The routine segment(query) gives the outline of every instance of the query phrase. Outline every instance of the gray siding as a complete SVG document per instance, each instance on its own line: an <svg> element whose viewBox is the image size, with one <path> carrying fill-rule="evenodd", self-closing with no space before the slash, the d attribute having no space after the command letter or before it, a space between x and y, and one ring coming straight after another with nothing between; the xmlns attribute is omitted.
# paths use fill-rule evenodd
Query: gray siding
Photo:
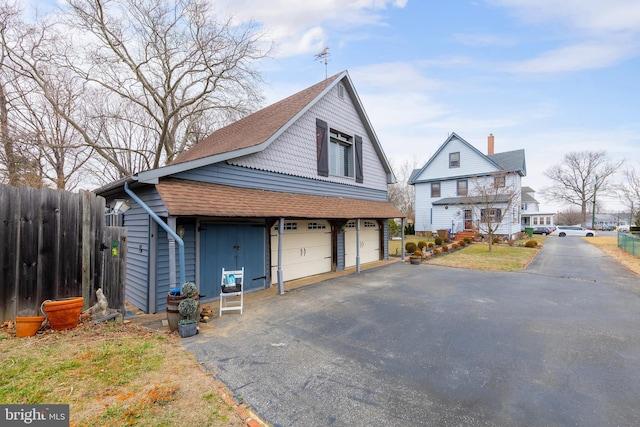
<svg viewBox="0 0 640 427"><path fill-rule="evenodd" d="M336 86L330 91L284 131L266 150L231 160L232 163L251 168L325 181L329 181L386 191L387 183L387 175L383 166L382 160L378 155L372 141L354 104L354 100L345 91L344 96L339 96L339 90ZM354 178L335 176L318 176L317 169L316 125L317 118L327 122L329 127L348 134L352 136L357 135L362 137L363 159L364 174L362 183L356 183Z"/></svg>
<svg viewBox="0 0 640 427"><path fill-rule="evenodd" d="M157 251L157 258L156 296L156 311L159 312L166 310L167 294L171 287L170 283L169 266L169 251L168 236L165 230L158 228ZM195 283L196 277L195 269L196 265L195 221L182 221L178 223L185 226L185 234L183 238L185 249L185 279ZM179 280L179 269L178 246L176 243L176 280ZM180 287L182 283L176 283L175 287Z"/></svg>
<svg viewBox="0 0 640 427"><path fill-rule="evenodd" d="M147 312L149 311L149 297L148 293L149 283L149 257L150 223L151 219L145 210L132 200L128 200L132 208L124 213L124 220L123 225L128 228L126 287L125 295L128 300L137 307ZM166 215L166 210L154 187L133 190L139 198L160 215ZM129 198L124 192L119 198Z"/></svg>
<svg viewBox="0 0 640 427"><path fill-rule="evenodd" d="M263 190L288 192L292 193L325 196L356 198L366 200L387 202L387 190L379 190L306 178L230 165L225 163L218 163L174 175L173 177L183 179Z"/></svg>

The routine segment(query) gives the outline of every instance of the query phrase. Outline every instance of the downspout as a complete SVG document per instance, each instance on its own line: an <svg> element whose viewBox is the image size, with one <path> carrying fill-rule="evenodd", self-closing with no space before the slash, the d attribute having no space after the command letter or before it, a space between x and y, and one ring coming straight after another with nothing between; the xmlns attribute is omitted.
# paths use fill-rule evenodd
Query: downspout
<svg viewBox="0 0 640 427"><path fill-rule="evenodd" d="M361 272L360 263L360 218L359 218L357 219L356 220L356 272L359 273Z"/></svg>
<svg viewBox="0 0 640 427"><path fill-rule="evenodd" d="M277 270L278 290L280 295L284 295L284 289L283 276L282 265L283 255L282 251L283 245L283 238L284 226L285 218L280 218L278 228L278 251Z"/></svg>
<svg viewBox="0 0 640 427"><path fill-rule="evenodd" d="M405 262L405 235L404 231L405 223L405 219L403 216L401 219L401 256L402 262Z"/></svg>
<svg viewBox="0 0 640 427"><path fill-rule="evenodd" d="M185 265L184 242L157 214L152 211L150 207L143 202L129 187L128 182L125 182L124 187L125 192L149 214L151 218L167 232L167 234L177 242L179 247L179 256L180 278L180 284L186 283Z"/></svg>

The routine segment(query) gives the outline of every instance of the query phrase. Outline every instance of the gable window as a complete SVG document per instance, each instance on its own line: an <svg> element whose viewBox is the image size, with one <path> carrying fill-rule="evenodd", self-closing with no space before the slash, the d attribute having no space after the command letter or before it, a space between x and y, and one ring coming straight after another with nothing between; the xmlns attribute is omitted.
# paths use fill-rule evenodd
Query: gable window
<svg viewBox="0 0 640 427"><path fill-rule="evenodd" d="M497 188L505 187L505 177L504 175L494 176L494 186Z"/></svg>
<svg viewBox="0 0 640 427"><path fill-rule="evenodd" d="M354 177L354 165L353 163L354 153L353 137L332 129L330 130L329 153L329 174L337 176L350 177Z"/></svg>
<svg viewBox="0 0 640 427"><path fill-rule="evenodd" d="M458 180L457 183L457 195L460 196L467 196L468 191L467 186L468 188L468 184L467 180Z"/></svg>
<svg viewBox="0 0 640 427"><path fill-rule="evenodd" d="M440 184L439 182L437 183L431 183L431 196L432 198L436 197L440 197Z"/></svg>
<svg viewBox="0 0 640 427"><path fill-rule="evenodd" d="M460 152L449 153L449 168L456 168L460 167Z"/></svg>

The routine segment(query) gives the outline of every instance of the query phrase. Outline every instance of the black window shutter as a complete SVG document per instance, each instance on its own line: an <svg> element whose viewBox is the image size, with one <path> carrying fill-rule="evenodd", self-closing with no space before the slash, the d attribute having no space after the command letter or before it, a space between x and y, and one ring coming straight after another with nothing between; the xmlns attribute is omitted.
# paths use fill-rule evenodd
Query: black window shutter
<svg viewBox="0 0 640 427"><path fill-rule="evenodd" d="M329 160L328 127L326 122L316 118L317 159L317 165L318 175L327 177L329 174Z"/></svg>
<svg viewBox="0 0 640 427"><path fill-rule="evenodd" d="M362 137L355 135L355 177L357 183L363 183L363 154L362 152L363 148L363 144Z"/></svg>

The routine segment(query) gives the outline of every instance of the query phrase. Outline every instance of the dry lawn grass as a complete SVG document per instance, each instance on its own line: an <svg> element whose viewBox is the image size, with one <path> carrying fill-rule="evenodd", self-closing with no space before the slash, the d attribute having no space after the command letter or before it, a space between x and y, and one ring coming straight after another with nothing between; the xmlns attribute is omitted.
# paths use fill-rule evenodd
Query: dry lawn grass
<svg viewBox="0 0 640 427"><path fill-rule="evenodd" d="M537 249L527 248L520 246L511 246L503 244L496 244L492 245L492 252L489 252L489 245L485 243L474 243L449 254L436 256L426 261L429 264L468 269L502 271L511 271L520 270L526 267L533 259L537 253Z"/></svg>
<svg viewBox="0 0 640 427"><path fill-rule="evenodd" d="M194 355L183 351L178 334L160 333L137 326L86 322L72 330L38 335L26 338L17 338L6 328L0 330L0 364L4 367L0 383L0 402L5 403L26 404L55 403L70 404L71 426L245 426L244 422L228 400L222 397L223 385L203 371L197 363Z"/></svg>
<svg viewBox="0 0 640 427"><path fill-rule="evenodd" d="M608 237L610 236L599 236L594 238L584 238L589 242L600 249L619 263L637 274L640 274L640 258L633 255L621 249L617 245L617 236Z"/></svg>

